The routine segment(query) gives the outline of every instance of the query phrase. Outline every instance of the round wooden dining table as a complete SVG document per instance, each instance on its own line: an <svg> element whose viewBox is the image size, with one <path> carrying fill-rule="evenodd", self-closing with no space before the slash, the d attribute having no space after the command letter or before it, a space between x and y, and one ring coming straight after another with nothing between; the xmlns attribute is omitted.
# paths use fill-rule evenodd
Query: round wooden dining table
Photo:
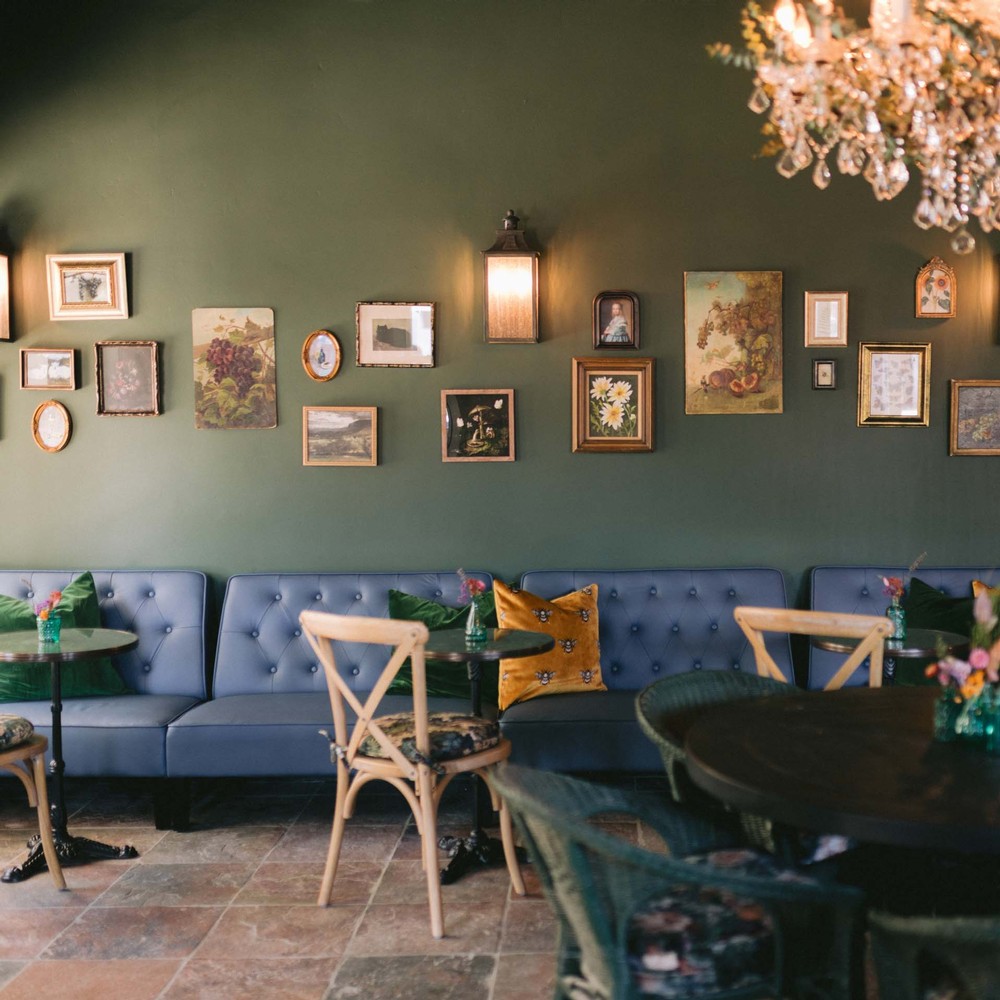
<svg viewBox="0 0 1000 1000"><path fill-rule="evenodd" d="M1000 855L1000 757L971 746L933 740L933 712L939 689L935 686L853 688L721 704L701 714L686 731L687 768L694 783L729 806L811 831L842 834L865 842L907 848L984 855Z"/></svg>

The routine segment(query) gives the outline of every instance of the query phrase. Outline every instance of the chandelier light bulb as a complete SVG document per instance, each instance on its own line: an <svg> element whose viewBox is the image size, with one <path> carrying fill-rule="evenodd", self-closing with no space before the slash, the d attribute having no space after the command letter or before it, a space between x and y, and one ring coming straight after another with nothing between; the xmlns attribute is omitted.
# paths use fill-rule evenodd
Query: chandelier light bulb
<svg viewBox="0 0 1000 1000"><path fill-rule="evenodd" d="M779 0L774 11L774 18L777 25L784 33L791 34L796 25L797 17L797 13L795 3L791 0Z"/></svg>

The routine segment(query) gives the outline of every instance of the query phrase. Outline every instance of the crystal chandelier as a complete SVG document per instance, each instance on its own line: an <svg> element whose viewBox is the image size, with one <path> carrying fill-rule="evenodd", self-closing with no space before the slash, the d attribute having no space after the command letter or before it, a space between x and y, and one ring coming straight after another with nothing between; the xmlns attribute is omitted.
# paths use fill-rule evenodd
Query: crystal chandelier
<svg viewBox="0 0 1000 1000"><path fill-rule="evenodd" d="M868 29L861 29L829 0L779 0L770 16L755 2L748 2L743 14L745 50L737 53L728 44L709 47L713 56L754 71L754 88L748 107L769 117L764 130L773 140L764 149L777 155L777 171L787 178L811 167L814 184L824 190L831 181L831 161L841 173L865 177L879 201L895 198L915 174L923 190L913 218L920 228L941 227L952 234L952 248L958 253L970 253L976 245L967 225L974 216L986 233L1000 226L1000 4L995 0L872 0Z"/></svg>

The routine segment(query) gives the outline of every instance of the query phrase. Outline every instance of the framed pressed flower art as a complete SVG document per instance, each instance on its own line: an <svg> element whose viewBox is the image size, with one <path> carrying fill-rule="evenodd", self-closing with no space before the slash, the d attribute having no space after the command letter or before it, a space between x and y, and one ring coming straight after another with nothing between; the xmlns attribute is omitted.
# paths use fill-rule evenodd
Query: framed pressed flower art
<svg viewBox="0 0 1000 1000"><path fill-rule="evenodd" d="M601 358L573 358L573 396L572 451L577 452L620 452L653 450L653 358L638 358L611 362Z"/></svg>
<svg viewBox="0 0 1000 1000"><path fill-rule="evenodd" d="M153 341L107 341L95 343L96 363L97 413L103 415L153 416L160 414L157 354L157 343Z"/></svg>

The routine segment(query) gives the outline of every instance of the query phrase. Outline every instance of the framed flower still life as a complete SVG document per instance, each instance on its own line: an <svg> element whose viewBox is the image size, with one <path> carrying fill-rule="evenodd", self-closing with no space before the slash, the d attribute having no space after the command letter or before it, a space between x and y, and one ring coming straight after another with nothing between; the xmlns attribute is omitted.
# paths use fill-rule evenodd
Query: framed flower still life
<svg viewBox="0 0 1000 1000"><path fill-rule="evenodd" d="M446 389L441 392L442 462L513 462L515 456L514 389Z"/></svg>
<svg viewBox="0 0 1000 1000"><path fill-rule="evenodd" d="M915 286L915 317L920 318L938 319L955 317L956 312L957 281L955 271L939 257L934 257L918 271Z"/></svg>
<svg viewBox="0 0 1000 1000"><path fill-rule="evenodd" d="M628 452L653 450L653 358L639 358L610 362L602 358L573 358L573 397L572 452Z"/></svg>
<svg viewBox="0 0 1000 1000"><path fill-rule="evenodd" d="M1000 455L1000 380L972 379L960 380L954 379L950 382L951 400L949 444L949 456L964 455L975 456Z"/></svg>
<svg viewBox="0 0 1000 1000"><path fill-rule="evenodd" d="M153 341L107 341L95 343L96 365L97 411L99 415L153 416L160 413L157 343Z"/></svg>
<svg viewBox="0 0 1000 1000"><path fill-rule="evenodd" d="M858 426L928 426L931 344L887 344L861 343L859 349Z"/></svg>
<svg viewBox="0 0 1000 1000"><path fill-rule="evenodd" d="M604 291L595 296L593 307L593 345L595 349L610 348L628 348L637 349L639 345L639 306L638 297L633 293L626 291Z"/></svg>

